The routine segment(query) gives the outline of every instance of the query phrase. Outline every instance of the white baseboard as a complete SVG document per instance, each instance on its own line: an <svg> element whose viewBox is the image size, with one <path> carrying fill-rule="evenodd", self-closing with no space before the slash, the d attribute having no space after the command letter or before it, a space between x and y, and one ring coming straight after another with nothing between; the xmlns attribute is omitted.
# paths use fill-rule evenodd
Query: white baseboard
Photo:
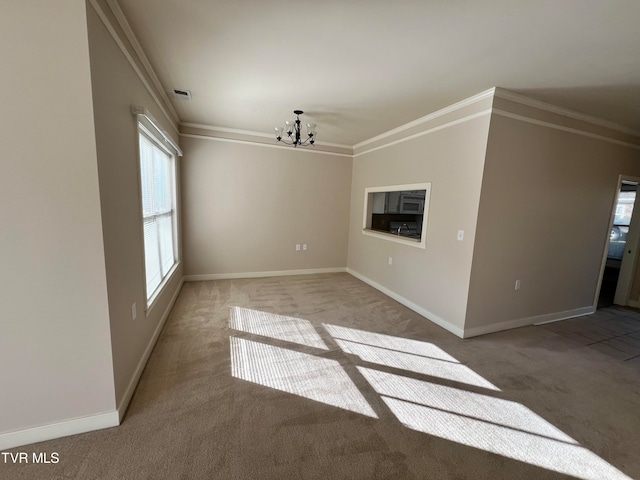
<svg viewBox="0 0 640 480"><path fill-rule="evenodd" d="M592 314L596 311L596 307L592 306L565 311L518 319L485 326L467 329L462 329L443 319L383 286L348 267L345 271L373 287L429 320L461 338L468 338L529 325L538 325Z"/></svg>
<svg viewBox="0 0 640 480"><path fill-rule="evenodd" d="M460 338L464 338L464 331L460 328L432 313L409 300L394 292L354 270L347 268L346 271L350 274L371 286L410 309L426 318L428 320L442 327Z"/></svg>
<svg viewBox="0 0 640 480"><path fill-rule="evenodd" d="M560 312L542 315L534 317L530 317L533 321L533 325L538 325L555 322L567 319L581 316L590 315L596 312L597 307L593 306L583 307L576 309Z"/></svg>
<svg viewBox="0 0 640 480"><path fill-rule="evenodd" d="M149 357L158 339L164 325L183 285L185 279L181 279L180 283L173 295L152 337L149 342L124 395L115 411L65 421L2 434L0 434L0 451L21 446L77 434L118 426L121 422Z"/></svg>
<svg viewBox="0 0 640 480"><path fill-rule="evenodd" d="M144 369L163 328L185 281L183 276L158 324L137 366L133 376L126 390L117 407L117 411L119 420L121 422L128 407Z"/></svg>
<svg viewBox="0 0 640 480"><path fill-rule="evenodd" d="M274 271L252 272L229 273L215 274L184 275L184 281L196 281L219 280L251 278L258 278L284 276L317 274L328 273L342 273L348 270L344 267L338 267L334 268L326 268L308 269L290 270Z"/></svg>
<svg viewBox="0 0 640 480"><path fill-rule="evenodd" d="M466 329L464 334L464 338L468 338L515 328L532 325L539 325L592 314L596 311L596 307L590 306L571 310L517 319L485 326Z"/></svg>
<svg viewBox="0 0 640 480"><path fill-rule="evenodd" d="M61 422L36 427L8 433L0 434L0 451L62 437L118 426L120 422L117 410L106 413L73 419Z"/></svg>

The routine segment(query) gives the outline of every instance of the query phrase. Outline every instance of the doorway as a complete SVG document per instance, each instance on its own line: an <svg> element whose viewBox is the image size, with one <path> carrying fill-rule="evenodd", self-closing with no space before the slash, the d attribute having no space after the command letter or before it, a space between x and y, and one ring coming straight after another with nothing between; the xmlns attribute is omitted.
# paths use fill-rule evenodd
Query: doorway
<svg viewBox="0 0 640 480"><path fill-rule="evenodd" d="M626 306L629 302L629 295L636 263L636 257L638 238L638 227L632 226L639 222L631 222L640 215L633 215L636 204L636 195L638 188L638 179L627 179L621 177L612 218L610 234L605 264L598 301L597 308L603 308L614 304Z"/></svg>

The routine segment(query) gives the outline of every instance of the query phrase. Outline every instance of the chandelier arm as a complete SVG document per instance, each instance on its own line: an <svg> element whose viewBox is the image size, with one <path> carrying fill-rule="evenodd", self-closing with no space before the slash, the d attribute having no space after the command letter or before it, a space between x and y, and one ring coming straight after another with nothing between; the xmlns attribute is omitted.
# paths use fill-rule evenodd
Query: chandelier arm
<svg viewBox="0 0 640 480"><path fill-rule="evenodd" d="M315 147L315 143L310 143L310 139L313 137L309 137L303 141L298 142L296 143L292 138L292 141L286 141L283 137L279 140L276 139L277 141L286 145L293 146L308 146L310 145Z"/></svg>
<svg viewBox="0 0 640 480"><path fill-rule="evenodd" d="M288 137L289 141L283 140L284 135L281 137L276 136L277 142L281 142L287 145L296 147L299 146L309 146L307 145L315 146L315 135L307 133L307 137L303 139L301 121L299 117L305 112L299 110L293 110L296 117L292 122L285 122L287 127L292 127L291 131L287 131L286 128L282 130L276 127L276 134L283 133ZM313 125L314 129L315 125Z"/></svg>

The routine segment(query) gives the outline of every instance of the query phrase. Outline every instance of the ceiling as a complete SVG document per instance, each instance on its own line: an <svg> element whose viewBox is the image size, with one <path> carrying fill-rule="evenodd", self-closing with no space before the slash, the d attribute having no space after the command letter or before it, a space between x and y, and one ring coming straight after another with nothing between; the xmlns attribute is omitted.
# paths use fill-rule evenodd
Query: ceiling
<svg viewBox="0 0 640 480"><path fill-rule="evenodd" d="M302 120L317 123L318 141L351 146L495 86L624 125L640 133L640 2L636 0L457 0L326 0L285 2L280 0L117 0L167 93L174 88L191 90L192 101L171 98L182 122L271 134L274 127L294 118L293 109L305 110Z"/></svg>

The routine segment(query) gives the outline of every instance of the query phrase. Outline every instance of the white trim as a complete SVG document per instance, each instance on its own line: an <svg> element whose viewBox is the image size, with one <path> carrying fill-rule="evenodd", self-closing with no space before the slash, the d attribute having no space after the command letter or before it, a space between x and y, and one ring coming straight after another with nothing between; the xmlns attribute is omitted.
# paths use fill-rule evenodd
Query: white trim
<svg viewBox="0 0 640 480"><path fill-rule="evenodd" d="M135 72L148 92L164 115L169 121L169 125L174 129L176 133L179 133L177 122L166 110L164 106L147 80L135 61L133 59L130 53L109 21L107 16L99 5L97 0L89 0L90 3L123 54L128 62Z"/></svg>
<svg viewBox="0 0 640 480"><path fill-rule="evenodd" d="M107 3L130 44L143 65L143 67L153 83L173 117L175 122L179 123L179 116L153 68L132 29L117 0L106 0Z"/></svg>
<svg viewBox="0 0 640 480"><path fill-rule="evenodd" d="M166 322L176 301L185 281L183 276L180 282L166 308L140 360L125 392L117 407L117 412L120 423L121 422L128 407L144 369Z"/></svg>
<svg viewBox="0 0 640 480"><path fill-rule="evenodd" d="M354 156L350 154L320 150L300 148L293 148L290 146L275 144L269 144L244 140L240 140L221 137L215 137L204 135L190 134L180 133L180 137L227 142L271 148L286 149L284 150L306 153L314 153L338 156L350 158Z"/></svg>
<svg viewBox="0 0 640 480"><path fill-rule="evenodd" d="M492 110L491 108L461 118L423 131L373 148L357 153L353 155L354 158L368 153L395 145L415 138L435 132L442 129L447 128L490 114Z"/></svg>
<svg viewBox="0 0 640 480"><path fill-rule="evenodd" d="M463 330L440 317L385 287L354 270L348 267L346 271L353 276L376 289L408 308L424 317L428 320L447 330L458 337L463 338Z"/></svg>
<svg viewBox="0 0 640 480"><path fill-rule="evenodd" d="M354 149L361 147L407 130L442 116L491 97L494 96L495 88L492 88L485 91L436 111L413 121L361 142L354 145Z"/></svg>
<svg viewBox="0 0 640 480"><path fill-rule="evenodd" d="M257 132L245 130L214 126L203 124L194 123L186 122L181 122L180 125L182 127L191 128L195 128L217 132L252 136L265 137L263 138L275 139L274 135L269 134L262 132Z"/></svg>
<svg viewBox="0 0 640 480"><path fill-rule="evenodd" d="M17 447L49 440L117 426L120 424L117 410L105 413L72 419L47 425L35 427L8 433L0 434L0 450L6 450Z"/></svg>
<svg viewBox="0 0 640 480"><path fill-rule="evenodd" d="M348 270L344 267L337 267L335 268L328 268L306 269L292 270L274 271L252 272L227 273L217 274L206 274L184 275L184 282L195 281L224 280L233 279L258 278L303 275L330 273L342 273Z"/></svg>
<svg viewBox="0 0 640 480"><path fill-rule="evenodd" d="M370 236L422 249L426 249L426 239L431 189L431 182L381 186L366 187L364 194L364 201L362 231L364 235ZM369 201L371 193L412 191L414 190L425 190L425 196L422 223L421 236L419 240L395 235L389 232L384 232L371 229L373 210L372 204Z"/></svg>
<svg viewBox="0 0 640 480"><path fill-rule="evenodd" d="M534 325L539 325L592 314L596 311L596 307L590 306L576 309L517 319L469 329L465 329L464 338L468 338L477 336L520 327Z"/></svg>
<svg viewBox="0 0 640 480"><path fill-rule="evenodd" d="M177 270L181 265L181 261L177 260L173 265L156 288L151 296L147 300L147 304L145 308L146 315L149 316L151 312L157 304L158 300L166 286L169 283L173 280L173 276ZM145 292L146 290L146 281L145 283ZM145 273L145 279L146 277L146 271Z"/></svg>
<svg viewBox="0 0 640 480"><path fill-rule="evenodd" d="M544 324L551 323L568 319L592 314L596 312L597 307L593 306L589 306L567 311L531 317L534 321L533 325L540 325Z"/></svg>
<svg viewBox="0 0 640 480"><path fill-rule="evenodd" d="M365 190L368 193L373 193L395 191L424 190L430 190L431 182L422 182L420 183L389 185L366 187Z"/></svg>
<svg viewBox="0 0 640 480"><path fill-rule="evenodd" d="M363 228L362 230L362 234L373 237L417 248L426 249L426 239L424 235L423 235L421 240L409 238L404 238L401 236L392 234L392 233Z"/></svg>
<svg viewBox="0 0 640 480"><path fill-rule="evenodd" d="M516 93L496 86L494 95L499 98L505 99L517 103L560 115L602 127L603 127L640 138L640 132L616 123L573 110L559 106Z"/></svg>
<svg viewBox="0 0 640 480"><path fill-rule="evenodd" d="M634 281L638 258L638 245L640 238L639 217L640 219L640 202L634 201L630 223L620 268L614 296L614 304L623 306L628 304L632 285ZM640 178L628 175L620 174L618 183L608 232L610 232L615 220L615 210L617 206L623 183L635 183L637 187L640 183ZM607 241L607 254L610 240L610 237Z"/></svg>
<svg viewBox="0 0 640 480"><path fill-rule="evenodd" d="M245 130L223 127L214 126L203 124L185 122L181 122L179 126L190 128L195 128L217 132L251 136L256 136L275 140L275 134L269 134L262 132L257 132ZM354 147L347 145L316 141L315 145L325 146L349 149Z"/></svg>
<svg viewBox="0 0 640 480"><path fill-rule="evenodd" d="M132 104L131 109L132 114L136 117L141 116L146 118L154 129L160 134L165 143L169 144L178 156L182 157L183 153L179 146L171 137L166 131L162 129L161 125L149 111L149 110L141 106L133 105Z"/></svg>
<svg viewBox="0 0 640 480"><path fill-rule="evenodd" d="M611 143L631 148L636 150L640 150L640 145L619 140L574 128L565 126L550 122L540 120L494 108L492 112L498 115L536 125L550 128L587 137L592 138Z"/></svg>

